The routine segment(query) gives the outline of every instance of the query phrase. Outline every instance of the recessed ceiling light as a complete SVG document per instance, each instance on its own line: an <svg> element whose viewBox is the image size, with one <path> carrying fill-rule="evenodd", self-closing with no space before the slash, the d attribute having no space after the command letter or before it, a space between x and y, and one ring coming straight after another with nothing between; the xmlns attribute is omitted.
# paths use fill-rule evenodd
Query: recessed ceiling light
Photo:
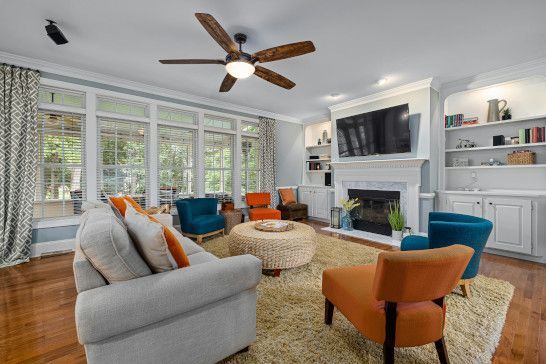
<svg viewBox="0 0 546 364"><path fill-rule="evenodd" d="M329 96L334 99L336 99L340 97L341 95L338 93L331 93Z"/></svg>
<svg viewBox="0 0 546 364"><path fill-rule="evenodd" d="M377 84L381 86L382 85L383 85L387 82L387 78L382 78L378 80L377 83Z"/></svg>

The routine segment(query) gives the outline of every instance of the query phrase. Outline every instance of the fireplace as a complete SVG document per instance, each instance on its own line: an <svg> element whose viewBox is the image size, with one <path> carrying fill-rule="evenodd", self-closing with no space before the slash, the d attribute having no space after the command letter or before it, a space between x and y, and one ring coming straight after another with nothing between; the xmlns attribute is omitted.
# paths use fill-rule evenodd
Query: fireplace
<svg viewBox="0 0 546 364"><path fill-rule="evenodd" d="M353 213L353 225L355 229L386 235L391 235L391 228L388 221L389 203L396 201L400 201L400 191L375 190L353 189L347 189L349 199L357 198L360 202L360 206L356 207Z"/></svg>

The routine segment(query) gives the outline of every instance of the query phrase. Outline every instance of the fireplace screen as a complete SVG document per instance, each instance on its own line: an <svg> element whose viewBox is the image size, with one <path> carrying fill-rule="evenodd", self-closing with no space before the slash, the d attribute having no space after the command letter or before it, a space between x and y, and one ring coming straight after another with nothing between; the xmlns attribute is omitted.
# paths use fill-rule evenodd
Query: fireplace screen
<svg viewBox="0 0 546 364"><path fill-rule="evenodd" d="M353 212L353 225L355 229L386 235L391 235L391 229L388 221L389 203L400 200L400 191L394 191L369 190L355 189L348 189L348 196L350 199L357 198L361 204Z"/></svg>

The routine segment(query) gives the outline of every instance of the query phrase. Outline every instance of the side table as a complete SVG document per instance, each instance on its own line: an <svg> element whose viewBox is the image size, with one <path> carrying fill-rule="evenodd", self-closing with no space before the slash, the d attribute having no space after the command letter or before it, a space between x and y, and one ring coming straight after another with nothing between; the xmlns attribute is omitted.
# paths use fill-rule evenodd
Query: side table
<svg viewBox="0 0 546 364"><path fill-rule="evenodd" d="M241 209L234 209L232 210L226 210L222 211L222 209L219 213L224 217L225 222L225 226L224 228L225 234L229 234L229 233L234 226L241 223L242 221L243 214Z"/></svg>

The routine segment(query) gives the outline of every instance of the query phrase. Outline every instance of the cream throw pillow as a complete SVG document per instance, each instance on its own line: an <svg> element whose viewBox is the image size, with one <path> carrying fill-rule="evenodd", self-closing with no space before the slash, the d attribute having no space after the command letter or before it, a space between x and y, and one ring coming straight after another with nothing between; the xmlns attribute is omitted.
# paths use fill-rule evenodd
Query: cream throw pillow
<svg viewBox="0 0 546 364"><path fill-rule="evenodd" d="M162 225L152 221L147 216L137 212L128 202L126 205L125 220L129 233L141 255L153 272L158 273L174 269L169 259L169 250L165 238Z"/></svg>

